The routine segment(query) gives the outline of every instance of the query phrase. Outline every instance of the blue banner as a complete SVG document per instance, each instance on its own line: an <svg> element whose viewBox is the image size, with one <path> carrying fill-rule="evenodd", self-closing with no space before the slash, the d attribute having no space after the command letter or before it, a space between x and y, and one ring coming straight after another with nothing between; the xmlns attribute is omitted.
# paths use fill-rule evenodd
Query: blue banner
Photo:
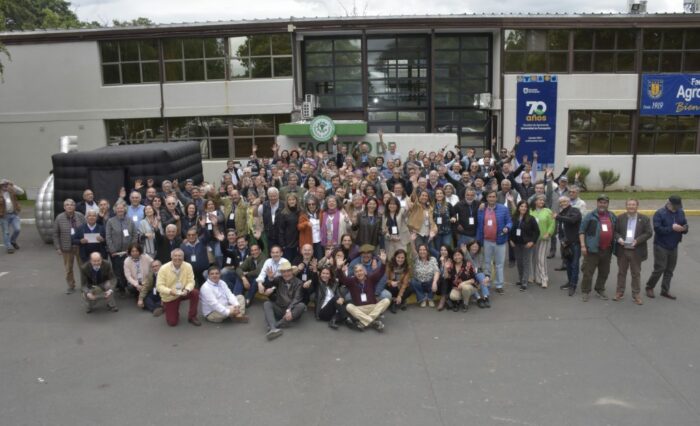
<svg viewBox="0 0 700 426"><path fill-rule="evenodd" d="M643 74L641 84L640 115L700 115L700 74Z"/></svg>
<svg viewBox="0 0 700 426"><path fill-rule="evenodd" d="M518 77L516 103L516 139L519 143L517 154L518 161L522 160L523 155L527 155L529 160L532 161L534 151L538 152L538 167L541 171L543 165L554 163L555 156L556 134L557 88L557 75L524 75Z"/></svg>

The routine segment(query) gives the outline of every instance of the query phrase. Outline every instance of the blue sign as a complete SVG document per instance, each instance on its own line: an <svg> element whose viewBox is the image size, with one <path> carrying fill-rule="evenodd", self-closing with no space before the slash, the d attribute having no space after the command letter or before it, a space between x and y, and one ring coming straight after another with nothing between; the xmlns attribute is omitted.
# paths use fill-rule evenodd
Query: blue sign
<svg viewBox="0 0 700 426"><path fill-rule="evenodd" d="M538 168L541 169L544 164L553 164L555 156L556 134L557 86L557 75L524 75L518 77L516 103L516 141L520 140L517 152L517 158L519 162L525 154L531 162L534 150L538 152Z"/></svg>
<svg viewBox="0 0 700 426"><path fill-rule="evenodd" d="M641 84L640 115L700 115L700 74L643 74Z"/></svg>

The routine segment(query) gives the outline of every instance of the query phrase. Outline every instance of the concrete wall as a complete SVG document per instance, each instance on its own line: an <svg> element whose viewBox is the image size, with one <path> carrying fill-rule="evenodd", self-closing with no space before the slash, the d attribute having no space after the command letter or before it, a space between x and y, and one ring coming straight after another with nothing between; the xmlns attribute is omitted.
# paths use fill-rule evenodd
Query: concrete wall
<svg viewBox="0 0 700 426"><path fill-rule="evenodd" d="M558 90L555 161L558 171L567 161L572 165L585 165L591 168L588 183L590 190L602 187L598 174L598 170L613 169L621 174L620 180L612 189L621 189L631 184L632 172L632 155L589 155L567 156L568 124L569 110L583 110L606 109L636 110L638 106L637 98L638 76L634 74L559 74ZM636 184L643 189L694 189L700 176L700 170L692 166L700 159L699 155L639 155L637 161ZM516 125L516 95L517 75L508 74L504 80L504 144L510 148L514 144ZM673 172L680 169L685 173Z"/></svg>
<svg viewBox="0 0 700 426"><path fill-rule="evenodd" d="M71 43L20 45L7 46L13 60L2 60L5 65L4 82L0 84L0 178L5 177L13 180L29 191L29 196L33 197L51 169L50 156L58 151L58 138L65 135L78 135L79 150L88 150L105 146L107 141L104 119L160 117L161 98L159 84L102 86L99 46L96 42L75 42ZM165 84L163 88L164 116L198 116L290 113L292 108L292 78L233 81L181 83ZM223 169L216 160L210 167L205 160L205 170Z"/></svg>

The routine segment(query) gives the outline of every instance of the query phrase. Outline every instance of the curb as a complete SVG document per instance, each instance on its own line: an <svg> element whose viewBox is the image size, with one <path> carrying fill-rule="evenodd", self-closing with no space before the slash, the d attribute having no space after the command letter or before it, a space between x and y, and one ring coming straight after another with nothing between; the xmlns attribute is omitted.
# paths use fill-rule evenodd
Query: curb
<svg viewBox="0 0 700 426"><path fill-rule="evenodd" d="M685 215L688 216L700 216L700 210L696 209L692 209L694 210L684 210ZM639 208L638 213L646 215L651 217L655 214L656 210L652 210L640 209ZM626 212L626 210L622 209L612 209L611 211L617 215L621 214Z"/></svg>

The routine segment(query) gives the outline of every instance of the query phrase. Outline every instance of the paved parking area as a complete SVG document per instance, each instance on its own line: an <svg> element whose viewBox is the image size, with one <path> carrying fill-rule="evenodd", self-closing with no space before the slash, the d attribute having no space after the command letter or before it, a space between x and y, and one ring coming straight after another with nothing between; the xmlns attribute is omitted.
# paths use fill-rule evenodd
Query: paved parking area
<svg viewBox="0 0 700 426"><path fill-rule="evenodd" d="M62 262L50 247L41 243L33 227L24 226L21 251L11 256L0 253L0 425L208 425L212 424L257 425L696 425L700 424L700 271L700 219L691 218L691 232L682 245L672 291L680 298L676 302L658 298L636 307L629 298L620 303L593 298L587 304L557 288L563 273L550 270L552 287L521 293L509 285L504 296L495 295L492 310L471 309L466 313L440 312L410 306L409 311L386 315L384 334L371 330L361 333L342 328L335 332L309 314L277 341L266 342L262 311L259 303L250 309L251 324L192 327L184 321L176 328L168 328L164 320L139 311L131 301L119 300L121 310L116 314L100 310L88 316L81 309L78 295L63 295ZM642 279L648 278L652 260L644 263ZM614 278L608 279L608 290L612 294ZM512 282L512 268L505 277Z"/></svg>

